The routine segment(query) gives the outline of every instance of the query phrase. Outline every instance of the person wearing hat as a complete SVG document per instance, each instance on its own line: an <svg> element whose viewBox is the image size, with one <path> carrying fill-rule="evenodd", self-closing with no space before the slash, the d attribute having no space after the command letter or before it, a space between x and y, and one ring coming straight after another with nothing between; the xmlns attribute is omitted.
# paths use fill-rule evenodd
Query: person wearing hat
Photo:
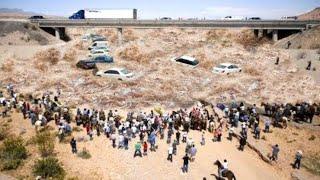
<svg viewBox="0 0 320 180"><path fill-rule="evenodd" d="M300 165L302 157L302 151L301 150L297 151L297 152L295 156L295 161L293 167L294 168L300 169Z"/></svg>

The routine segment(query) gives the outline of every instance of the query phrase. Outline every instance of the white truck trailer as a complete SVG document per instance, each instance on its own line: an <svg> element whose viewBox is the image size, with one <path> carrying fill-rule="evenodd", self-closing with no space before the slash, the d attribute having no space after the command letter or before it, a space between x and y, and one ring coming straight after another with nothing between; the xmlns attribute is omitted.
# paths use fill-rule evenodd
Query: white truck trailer
<svg viewBox="0 0 320 180"><path fill-rule="evenodd" d="M85 10L80 10L68 18L70 19L137 19L137 9L83 9Z"/></svg>

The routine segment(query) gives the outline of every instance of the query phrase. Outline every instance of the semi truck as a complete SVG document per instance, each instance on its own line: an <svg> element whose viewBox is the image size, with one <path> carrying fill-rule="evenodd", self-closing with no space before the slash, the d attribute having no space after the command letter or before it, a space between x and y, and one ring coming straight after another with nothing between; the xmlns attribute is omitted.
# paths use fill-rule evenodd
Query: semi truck
<svg viewBox="0 0 320 180"><path fill-rule="evenodd" d="M70 15L69 19L137 19L137 9L83 9L85 10L80 10L75 13L71 16Z"/></svg>

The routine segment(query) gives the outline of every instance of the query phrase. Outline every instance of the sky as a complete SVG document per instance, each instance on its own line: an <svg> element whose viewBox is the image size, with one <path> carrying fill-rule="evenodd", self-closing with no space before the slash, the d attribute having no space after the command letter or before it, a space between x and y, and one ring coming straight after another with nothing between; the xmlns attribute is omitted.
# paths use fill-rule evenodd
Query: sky
<svg viewBox="0 0 320 180"><path fill-rule="evenodd" d="M69 16L78 10L83 9L116 9L121 8L138 9L138 19L151 19L163 17L182 18L203 18L210 19L221 18L229 15L233 16L254 17L260 17L266 19L272 19L279 18L283 16L290 16L302 14L320 6L320 0L156 0L78 0L0 0L0 8L18 8L27 11L52 15L65 16Z"/></svg>

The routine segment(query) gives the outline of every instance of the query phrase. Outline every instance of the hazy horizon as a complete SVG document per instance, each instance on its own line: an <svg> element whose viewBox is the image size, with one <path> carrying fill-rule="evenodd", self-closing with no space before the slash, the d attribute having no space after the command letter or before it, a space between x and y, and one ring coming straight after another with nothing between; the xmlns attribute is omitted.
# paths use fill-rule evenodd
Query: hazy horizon
<svg viewBox="0 0 320 180"><path fill-rule="evenodd" d="M211 19L224 17L228 15L235 16L252 17L254 16L266 19L279 18L283 16L291 16L303 14L316 8L316 7L320 7L320 0L310 0L306 1L296 0L283 0L281 1L271 0L267 2L263 2L251 0L237 0L239 1L232 0L216 1L204 0L200 2L193 0L164 0L160 2L152 0L147 1L145 0L123 0L115 2L114 1L96 0L89 1L81 0L76 1L72 0L66 2L62 0L50 1L45 0L41 1L33 0L26 0L22 2L19 0L4 0L0 2L0 8L14 8L21 9L27 12L31 12L48 15L64 16L68 17L78 10L83 9L138 9L138 19L152 19L161 17L184 18L204 18Z"/></svg>

